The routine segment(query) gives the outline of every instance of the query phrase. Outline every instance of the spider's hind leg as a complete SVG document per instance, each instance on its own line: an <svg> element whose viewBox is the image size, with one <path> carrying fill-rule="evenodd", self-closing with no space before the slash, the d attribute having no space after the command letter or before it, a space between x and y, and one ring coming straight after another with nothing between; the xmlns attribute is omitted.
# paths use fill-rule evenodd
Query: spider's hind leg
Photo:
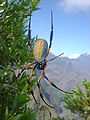
<svg viewBox="0 0 90 120"><path fill-rule="evenodd" d="M43 95L40 88L40 81L42 77L46 70L46 66L41 73L38 79L37 84L39 90L39 94L41 98L47 106L52 107L50 108L54 108L54 107L50 105L44 100Z"/></svg>
<svg viewBox="0 0 90 120"><path fill-rule="evenodd" d="M31 78L35 69L37 66L38 65L35 65L27 81L28 83L31 94L32 95L34 100L35 100L36 104L39 104L36 99L34 95L34 93L31 86L30 81Z"/></svg>
<svg viewBox="0 0 90 120"><path fill-rule="evenodd" d="M30 92L33 97L33 98L35 101L37 105L38 103L34 95L34 93L31 86L30 81L30 77L27 81L29 86Z"/></svg>
<svg viewBox="0 0 90 120"><path fill-rule="evenodd" d="M68 92L59 88L52 82L51 82L45 74L43 74L43 77L55 88L63 92L69 94L73 94L70 92Z"/></svg>
<svg viewBox="0 0 90 120"><path fill-rule="evenodd" d="M52 107L50 108L54 108L54 107L50 105L44 100L43 95L41 92L40 85L39 81L38 83L37 81L38 90L39 88L39 93L41 98L47 106Z"/></svg>

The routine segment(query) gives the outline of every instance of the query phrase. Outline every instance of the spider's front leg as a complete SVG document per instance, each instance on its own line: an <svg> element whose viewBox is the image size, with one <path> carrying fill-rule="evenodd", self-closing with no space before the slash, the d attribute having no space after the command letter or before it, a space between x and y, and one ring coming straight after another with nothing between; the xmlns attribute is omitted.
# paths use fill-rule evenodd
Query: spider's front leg
<svg viewBox="0 0 90 120"><path fill-rule="evenodd" d="M30 15L29 23L28 36L28 44L31 51L33 52L33 49L31 43L31 12Z"/></svg>
<svg viewBox="0 0 90 120"><path fill-rule="evenodd" d="M48 55L52 44L53 34L53 14L51 10L51 27L50 40L50 44L48 50L48 52L47 57Z"/></svg>
<svg viewBox="0 0 90 120"><path fill-rule="evenodd" d="M39 94L41 98L47 106L52 107L50 108L54 108L54 107L50 105L45 101L42 93L40 87L40 81L42 77L46 70L46 67L45 67L42 72L40 76L39 77L37 84L39 90Z"/></svg>
<svg viewBox="0 0 90 120"><path fill-rule="evenodd" d="M36 63L34 62L33 62L20 70L22 71L18 74L17 78L19 78L24 71L28 69L28 68L34 64Z"/></svg>

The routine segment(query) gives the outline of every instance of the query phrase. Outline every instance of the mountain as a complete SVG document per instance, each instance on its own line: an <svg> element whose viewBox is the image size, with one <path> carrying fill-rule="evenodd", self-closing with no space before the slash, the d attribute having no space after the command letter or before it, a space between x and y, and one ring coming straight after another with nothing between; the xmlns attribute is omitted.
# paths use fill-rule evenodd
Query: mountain
<svg viewBox="0 0 90 120"><path fill-rule="evenodd" d="M85 53L86 54L81 54L80 57L79 57L76 59L71 59L67 57L60 57L52 61L48 62L47 66L47 70L46 72L50 80L54 82L57 86L63 89L68 90L74 87L75 87L75 83L77 82L80 86L81 84L81 82L83 78L87 78L89 82L90 80L90 55ZM55 54L54 56L51 52L48 57L48 59L50 59L54 57L55 57Z"/></svg>

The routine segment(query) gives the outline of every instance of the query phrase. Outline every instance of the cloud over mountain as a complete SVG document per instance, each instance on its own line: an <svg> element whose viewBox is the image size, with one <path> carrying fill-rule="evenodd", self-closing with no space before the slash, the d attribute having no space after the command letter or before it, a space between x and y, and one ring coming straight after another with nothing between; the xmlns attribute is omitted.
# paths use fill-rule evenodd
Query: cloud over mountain
<svg viewBox="0 0 90 120"><path fill-rule="evenodd" d="M72 54L68 56L70 59L76 59L81 55L77 53L78 54Z"/></svg>

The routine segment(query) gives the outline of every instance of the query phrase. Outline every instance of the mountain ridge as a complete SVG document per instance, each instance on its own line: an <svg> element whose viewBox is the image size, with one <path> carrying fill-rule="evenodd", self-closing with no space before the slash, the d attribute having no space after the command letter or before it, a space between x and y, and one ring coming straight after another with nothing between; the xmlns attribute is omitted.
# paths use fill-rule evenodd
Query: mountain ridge
<svg viewBox="0 0 90 120"><path fill-rule="evenodd" d="M84 53L86 54L82 54L76 59L71 59L67 57L60 57L50 62L48 62L47 67L47 71L46 71L48 76L50 79L52 81L62 88L66 89L67 90L72 89L70 88L75 87L75 83L77 82L80 86L81 84L82 79L87 78L89 82L90 80L90 72L89 74L90 68L90 54ZM55 57L55 55L51 53L50 53L47 59L51 59L51 58Z"/></svg>

